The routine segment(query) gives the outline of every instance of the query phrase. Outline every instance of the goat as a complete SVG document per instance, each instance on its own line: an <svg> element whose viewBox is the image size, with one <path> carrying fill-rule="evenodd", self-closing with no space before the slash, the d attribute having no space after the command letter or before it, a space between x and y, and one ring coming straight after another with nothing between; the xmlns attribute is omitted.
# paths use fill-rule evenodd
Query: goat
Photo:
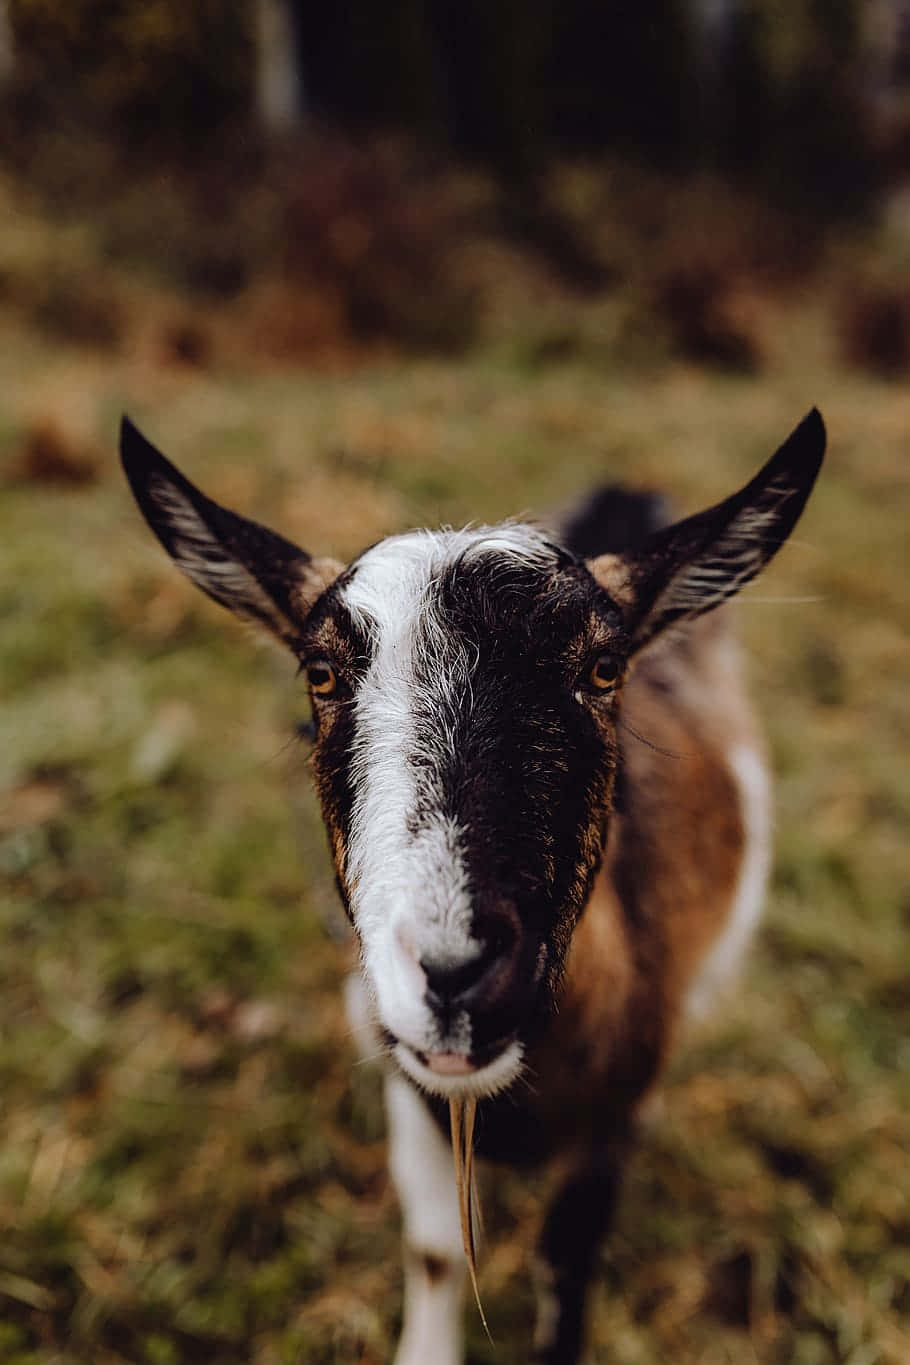
<svg viewBox="0 0 910 1365"><path fill-rule="evenodd" d="M686 1017L704 1009L740 960L760 910L770 855L768 780L761 739L744 690L737 646L721 605L761 571L790 533L811 491L825 451L825 424L814 409L748 485L717 505L673 524L661 524L658 499L617 493L603 497L555 540L530 523L413 532L381 540L347 565L312 557L282 537L209 501L124 419L121 454L132 490L148 523L179 567L213 599L275 635L297 656L308 682L315 724L312 763L341 895L359 944L362 967L349 992L351 1020L378 1036L387 1055L385 1083L391 1173L403 1208L406 1315L396 1365L457 1365L462 1358L460 1311L468 1246L451 1166L451 1140L493 1161L519 1166L564 1156L568 1172L544 1217L537 1253L539 1308L532 1358L539 1365L571 1365L580 1358L587 1287L612 1214L639 1115ZM450 1116L471 1114L474 1134L450 1131Z"/></svg>

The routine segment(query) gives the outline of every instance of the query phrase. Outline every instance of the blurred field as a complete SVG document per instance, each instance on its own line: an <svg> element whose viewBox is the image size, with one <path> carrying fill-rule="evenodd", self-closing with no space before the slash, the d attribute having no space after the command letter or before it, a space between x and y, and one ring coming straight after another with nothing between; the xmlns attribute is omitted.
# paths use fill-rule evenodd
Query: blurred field
<svg viewBox="0 0 910 1365"><path fill-rule="evenodd" d="M706 369L648 330L633 289L591 306L566 301L533 264L513 260L475 347L459 356L403 357L388 348L331 346L306 370L297 349L265 354L255 294L226 311L102 261L96 236L55 226L17 204L21 231L0 292L0 1086L0 1358L12 1365L328 1365L387 1361L399 1322L396 1208L385 1175L378 1079L354 1060L339 1000L349 956L295 726L305 709L292 664L259 644L179 578L142 525L115 464L115 427L124 409L209 492L320 552L350 554L389 530L560 507L605 476L663 486L689 511L745 480L814 402L829 423L830 461L795 540L738 608L777 771L777 863L767 922L742 991L674 1065L654 1133L634 1168L592 1309L592 1360L617 1365L829 1365L904 1365L910 1358L910 652L908 387L844 369L834 337L846 273L785 295L758 292L745 266L722 306L753 342L761 362ZM534 1234L535 1190L498 1180L481 1280L495 1349L468 1312L472 1363L525 1360L531 1299L524 1256ZM475 249L477 280L501 269L501 253Z"/></svg>

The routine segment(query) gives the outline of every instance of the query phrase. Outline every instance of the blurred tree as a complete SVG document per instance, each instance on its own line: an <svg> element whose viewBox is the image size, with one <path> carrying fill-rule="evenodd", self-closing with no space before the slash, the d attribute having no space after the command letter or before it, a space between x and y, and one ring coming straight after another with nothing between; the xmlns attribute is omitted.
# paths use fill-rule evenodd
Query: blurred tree
<svg viewBox="0 0 910 1365"><path fill-rule="evenodd" d="M765 78L767 118L753 162L759 179L776 197L825 214L850 215L861 210L876 187L876 163L870 152L870 119L862 85L862 6L854 0L769 0L757 7L761 23L757 29Z"/></svg>
<svg viewBox="0 0 910 1365"><path fill-rule="evenodd" d="M14 49L12 27L10 17L8 0L0 0L0 88L2 88L12 76L14 67Z"/></svg>
<svg viewBox="0 0 910 1365"><path fill-rule="evenodd" d="M306 101L298 34L299 29L296 8L289 0L256 0L256 100L259 117L264 128L277 133L300 128L305 121Z"/></svg>
<svg viewBox="0 0 910 1365"><path fill-rule="evenodd" d="M686 0L652 0L638 7L592 0L436 0L428 6L409 0L379 7L364 0L341 0L330 6L303 5L296 0L306 85L322 117L353 129L401 121L438 135L510 180L533 171L551 150L624 146L651 153L657 160L676 160L689 135L684 96L688 83Z"/></svg>
<svg viewBox="0 0 910 1365"><path fill-rule="evenodd" d="M254 115L268 128L299 126L304 104L314 120L350 131L402 128L489 167L519 198L536 199L541 169L553 155L612 151L670 169L710 164L826 215L856 211L875 189L865 51L867 21L863 0L644 0L636 7L616 0L358 0L257 0L253 6L243 0L145 0L140 6L127 0L7 0L18 53L17 87L35 113L105 124L132 145L197 146L229 123Z"/></svg>
<svg viewBox="0 0 910 1365"><path fill-rule="evenodd" d="M64 6L53 0L8 0L16 46L18 90L34 110L51 118L101 125L130 142L179 148L185 143L197 144L249 107L253 75L251 16L244 0L196 0L190 5L174 0L145 0L139 5L126 0L68 0Z"/></svg>
<svg viewBox="0 0 910 1365"><path fill-rule="evenodd" d="M341 0L328 4L314 4L304 0L288 0L295 13L303 78L314 113L324 121L355 131L402 125L426 133L443 132L443 96L428 21L429 8L419 0L396 0L380 5L362 0Z"/></svg>
<svg viewBox="0 0 910 1365"><path fill-rule="evenodd" d="M591 151L605 147L643 156L656 164L679 164L687 159L693 126L691 92L692 65L686 0L651 0L639 6L584 0L572 0L554 7L553 38L545 73L551 96L551 134L560 146Z"/></svg>

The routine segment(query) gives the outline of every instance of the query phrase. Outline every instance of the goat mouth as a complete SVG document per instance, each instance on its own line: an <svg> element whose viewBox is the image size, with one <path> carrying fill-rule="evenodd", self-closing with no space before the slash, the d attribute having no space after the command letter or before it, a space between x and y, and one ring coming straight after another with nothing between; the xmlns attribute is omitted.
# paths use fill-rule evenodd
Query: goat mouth
<svg viewBox="0 0 910 1365"><path fill-rule="evenodd" d="M477 1069L475 1064L467 1054L448 1052L420 1053L416 1056L432 1071L441 1075L464 1075L473 1073Z"/></svg>
<svg viewBox="0 0 910 1365"><path fill-rule="evenodd" d="M496 1094L512 1083L521 1070L523 1049L515 1034L472 1053L422 1051L398 1041L393 1051L402 1070L425 1090L445 1097L472 1096L479 1098Z"/></svg>

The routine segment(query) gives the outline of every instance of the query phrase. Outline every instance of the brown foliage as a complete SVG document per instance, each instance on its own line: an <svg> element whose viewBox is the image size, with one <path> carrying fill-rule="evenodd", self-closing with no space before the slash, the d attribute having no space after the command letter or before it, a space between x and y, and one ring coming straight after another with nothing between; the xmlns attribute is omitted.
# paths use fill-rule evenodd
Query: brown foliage
<svg viewBox="0 0 910 1365"><path fill-rule="evenodd" d="M74 487L93 483L98 478L101 460L100 452L73 438L50 418L36 423L25 433L18 457L14 459L9 476L10 482L49 484Z"/></svg>
<svg viewBox="0 0 910 1365"><path fill-rule="evenodd" d="M844 292L839 309L838 326L841 346L846 360L857 368L885 378L899 378L910 370L910 288L885 282L860 284L854 282Z"/></svg>
<svg viewBox="0 0 910 1365"><path fill-rule="evenodd" d="M718 269L704 263L693 267L681 267L667 271L658 282L656 292L656 311L668 324L674 348L686 358L727 370L745 373L752 373L760 366L758 344L744 320L736 315L733 293L735 282Z"/></svg>

